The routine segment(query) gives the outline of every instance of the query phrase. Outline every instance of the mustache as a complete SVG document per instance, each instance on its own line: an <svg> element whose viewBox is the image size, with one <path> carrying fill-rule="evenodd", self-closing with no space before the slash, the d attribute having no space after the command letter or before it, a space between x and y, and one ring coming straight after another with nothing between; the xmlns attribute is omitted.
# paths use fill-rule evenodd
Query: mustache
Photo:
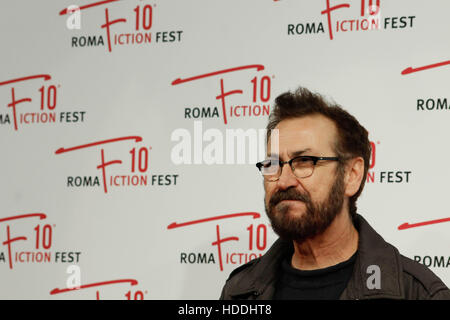
<svg viewBox="0 0 450 320"><path fill-rule="evenodd" d="M309 203L310 202L310 198L307 194L303 194L294 188L288 188L287 190L283 191L279 191L272 195L272 196L269 201L269 207L273 207L283 200L294 200L301 201L305 203Z"/></svg>

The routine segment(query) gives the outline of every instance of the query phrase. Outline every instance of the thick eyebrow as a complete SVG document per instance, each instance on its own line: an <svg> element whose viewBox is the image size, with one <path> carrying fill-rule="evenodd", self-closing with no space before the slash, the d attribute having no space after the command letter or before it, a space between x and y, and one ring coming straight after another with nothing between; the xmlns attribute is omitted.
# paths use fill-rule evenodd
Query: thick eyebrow
<svg viewBox="0 0 450 320"><path fill-rule="evenodd" d="M291 159L295 157L299 156L307 152L312 151L310 150L312 149L308 148L303 150L298 150L291 153L290 154ZM279 157L279 155L275 153L273 154L266 155L269 157L267 158L272 158Z"/></svg>
<svg viewBox="0 0 450 320"><path fill-rule="evenodd" d="M310 148L309 149L308 147L307 149L295 151L296 152L291 153L291 158L293 158L301 155L312 150Z"/></svg>

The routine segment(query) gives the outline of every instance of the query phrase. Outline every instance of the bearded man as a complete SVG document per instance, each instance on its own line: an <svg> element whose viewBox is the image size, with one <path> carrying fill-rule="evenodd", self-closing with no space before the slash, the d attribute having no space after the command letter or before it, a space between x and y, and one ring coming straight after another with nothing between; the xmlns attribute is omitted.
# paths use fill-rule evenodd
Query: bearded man
<svg viewBox="0 0 450 320"><path fill-rule="evenodd" d="M323 97L300 87L295 93L288 92L277 97L267 128L267 159L256 164L264 179L265 209L273 229L280 237L264 255L238 268L231 273L222 291L221 299L299 299L303 300L360 299L450 299L450 291L442 281L426 267L400 254L398 250L382 238L357 211L356 202L363 189L369 166L371 148L367 131L354 117L337 105L328 103ZM278 136L278 144L271 143L270 138ZM276 144L275 150L269 149ZM278 135L271 135L274 130Z"/></svg>

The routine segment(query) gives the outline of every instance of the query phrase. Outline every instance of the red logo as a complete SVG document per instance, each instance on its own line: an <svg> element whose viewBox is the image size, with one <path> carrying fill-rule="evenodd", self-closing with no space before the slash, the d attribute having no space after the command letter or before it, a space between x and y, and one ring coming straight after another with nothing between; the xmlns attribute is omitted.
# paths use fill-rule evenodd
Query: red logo
<svg viewBox="0 0 450 320"><path fill-rule="evenodd" d="M9 86L9 100L5 105L12 112L12 120L8 114L0 114L0 124L9 124L13 123L15 132L22 126L43 124L70 123L83 122L85 117L86 111L57 112L58 93L61 86L60 85L45 83L53 78L48 74L40 74L16 78L0 82L0 86ZM37 86L35 90L31 91L35 96L23 93L30 87L30 83L35 84L37 79L45 82Z"/></svg>
<svg viewBox="0 0 450 320"><path fill-rule="evenodd" d="M183 34L183 30L159 31L153 32L155 4L151 4L139 1L136 6L128 11L121 8L121 15L113 14L111 8L107 6L120 0L104 0L76 7L75 11L72 7L65 8L59 12L60 16L68 15L70 20L70 15L78 15L81 21L81 15L85 10L102 6L104 9L104 20L99 26L100 30L104 29L106 33L106 40L109 53L114 46L120 46L129 45L133 46L148 45L154 42L159 43L180 42ZM72 37L71 47L104 46L103 36L90 35L92 36L86 36ZM131 2L127 1L122 3L130 4ZM80 26L73 29L80 29L83 27Z"/></svg>
<svg viewBox="0 0 450 320"><path fill-rule="evenodd" d="M326 17L326 22L328 29L329 39L332 41L337 33L357 32L361 32L373 30L390 29L398 29L413 28L415 16L411 15L399 16L381 16L380 0L360 0L359 5L353 6L358 10L354 10L350 16L346 15L352 7L350 0L347 2L338 2L325 0L325 7L320 13ZM288 24L288 35L299 35L317 33L324 33L323 22L303 22L298 24Z"/></svg>
<svg viewBox="0 0 450 320"><path fill-rule="evenodd" d="M185 78L178 78L171 82L173 86L212 77L221 76L218 84L220 91L211 95L221 102L222 115L224 124L228 124L228 117L243 117L266 116L270 115L270 106L269 102L271 97L271 83L274 76L262 75L255 75L249 78L248 84L251 86L247 90L251 100L244 103L229 103L230 96L244 94L244 88L235 88L229 89L229 82L225 83L225 79L222 75L227 75L252 69L258 72L265 70L265 66L259 64L247 65L215 71Z"/></svg>
<svg viewBox="0 0 450 320"><path fill-rule="evenodd" d="M140 136L128 136L123 137L98 141L72 147L64 148L60 148L54 152L56 155L92 148L96 148L100 146L100 163L97 164L96 168L102 172L102 181L104 193L108 193L108 186L130 186L147 185L148 181L147 175L141 174L147 172L149 163L149 152L152 147L141 147L137 149L135 146L128 151L131 156L131 166L129 167L131 174L119 175L107 175L107 167L120 165L124 162L120 159L108 159L105 153L105 145L113 144L124 141L133 141L136 143L143 141ZM93 179L78 179L83 182L84 186L99 186L98 176ZM68 177L68 186L73 186L74 182L76 185L76 179L72 177Z"/></svg>
<svg viewBox="0 0 450 320"><path fill-rule="evenodd" d="M55 228L55 224L44 223L30 224L26 225L24 221L25 226L30 227L30 231L26 234L17 235L14 229L20 221L37 220L43 220L47 219L47 215L43 213L29 213L10 217L0 218L0 225L5 225L6 238L1 244L7 247L7 253L9 268L13 269L14 263L58 263L78 263L80 258L81 252L54 252L50 251L54 242L53 232ZM23 242L32 244L32 248L28 250L14 250L14 246L18 243L23 243ZM3 253L0 253L0 261L6 262Z"/></svg>
<svg viewBox="0 0 450 320"><path fill-rule="evenodd" d="M261 256L267 247L267 224L259 224L257 225L251 224L245 229L248 233L248 252L236 252L235 249L231 249L229 246L223 247L224 243L237 243L241 239L237 236L224 236L220 228L219 224L216 224L215 239L211 244L214 247L216 247L220 270L224 271L224 264L240 265ZM209 222L244 217L251 217L254 219L260 219L260 214L256 212L242 212L238 213L228 214L207 218L180 223L174 222L167 226L167 230L171 230L177 228L186 227ZM181 253L181 263L183 263L183 254L186 261L186 253ZM194 257L192 263L196 262ZM201 257L201 254L196 255Z"/></svg>
<svg viewBox="0 0 450 320"><path fill-rule="evenodd" d="M101 179L97 176L67 176L67 187L103 187L104 194L109 192L110 188L121 187L169 186L176 185L179 175L177 174L148 174L150 166L150 152L153 147L139 144L143 139L139 136L126 136L116 138L103 140L70 147L63 147L56 150L54 154L58 155L95 149L99 160L94 167L101 172ZM134 145L125 149L122 143L131 141ZM109 155L114 153L114 157Z"/></svg>

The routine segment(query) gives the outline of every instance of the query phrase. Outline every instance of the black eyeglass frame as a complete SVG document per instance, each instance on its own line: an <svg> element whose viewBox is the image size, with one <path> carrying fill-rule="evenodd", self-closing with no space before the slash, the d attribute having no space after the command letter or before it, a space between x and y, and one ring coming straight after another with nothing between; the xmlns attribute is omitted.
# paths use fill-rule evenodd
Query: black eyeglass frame
<svg viewBox="0 0 450 320"><path fill-rule="evenodd" d="M281 175L284 164L289 164L293 173L294 173L295 176L295 170L292 165L293 161L300 158L310 160L313 162L313 166L315 167L318 161L322 160L331 161L339 161L342 159L338 157L326 157L308 156L302 155L293 158L287 161L283 161L279 160L279 165L281 169L280 172L280 176L278 176L276 180L272 180L274 181L278 180ZM263 162L268 161L272 162L275 159L266 159L266 160L256 163L256 167L259 169L260 173L263 166ZM311 176L314 170L314 168L311 174ZM305 178L310 176L305 176L307 177L302 177ZM263 176L265 176L264 173Z"/></svg>

